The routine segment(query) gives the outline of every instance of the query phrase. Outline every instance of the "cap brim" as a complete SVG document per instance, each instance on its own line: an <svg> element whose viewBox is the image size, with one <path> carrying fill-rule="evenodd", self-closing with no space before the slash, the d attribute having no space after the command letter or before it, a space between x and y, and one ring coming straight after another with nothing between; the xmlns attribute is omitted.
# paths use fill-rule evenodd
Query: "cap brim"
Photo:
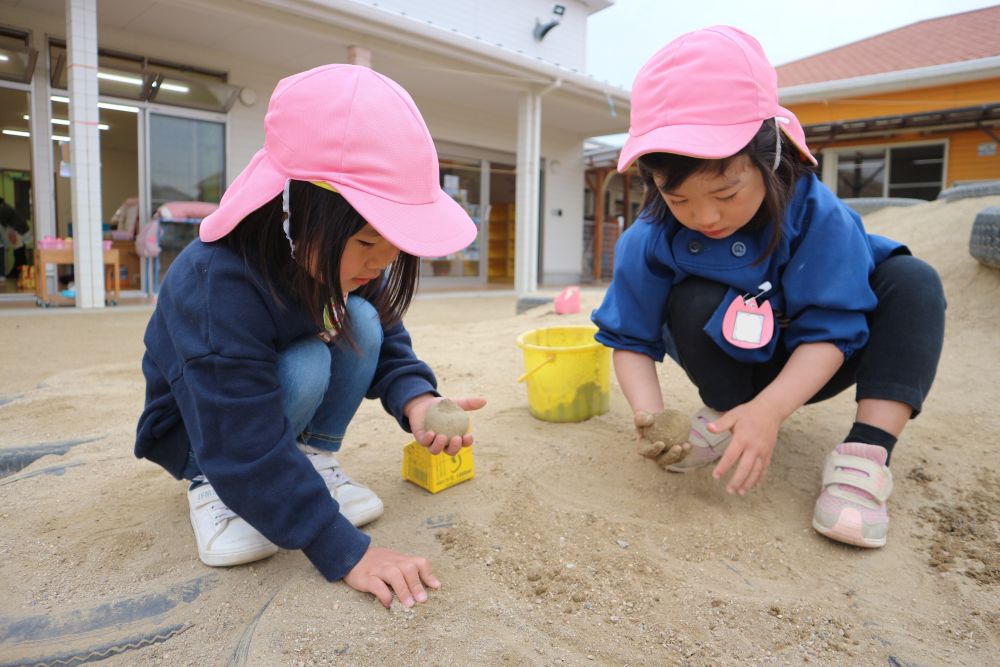
<svg viewBox="0 0 1000 667"><path fill-rule="evenodd" d="M719 159L731 156L747 145L765 121L753 121L748 123L722 126L681 125L658 128L639 136L629 136L621 150L617 170L623 174L636 159L646 154L664 152L706 159ZM789 110L779 106L780 115L789 122L779 122L783 135L793 143L805 159L815 166L819 163L807 147L803 129L796 116Z"/></svg>
<svg viewBox="0 0 1000 667"><path fill-rule="evenodd" d="M276 168L268 156L265 150L261 149L256 153L247 166L226 190L222 198L218 209L202 220L198 234L203 242L215 241L225 236L250 213L259 208L282 192L287 177Z"/></svg>
<svg viewBox="0 0 1000 667"><path fill-rule="evenodd" d="M731 156L746 146L760 128L762 121L756 120L747 123L719 126L695 125L675 125L657 128L638 136L630 135L621 150L617 169L623 174L636 159L646 154L659 152L670 153L705 159L719 159Z"/></svg>
<svg viewBox="0 0 1000 667"><path fill-rule="evenodd" d="M477 236L477 228L463 208L442 190L438 190L433 201L416 204L404 204L388 200L333 180L325 180L353 206L358 213L383 236L402 251L421 257L438 257L453 253L469 245ZM265 149L261 149L227 189L220 203L219 208L202 221L199 232L201 240L205 242L216 241L229 233L248 215L282 192L288 176L278 169L269 157Z"/></svg>
<svg viewBox="0 0 1000 667"><path fill-rule="evenodd" d="M382 236L399 249L409 254L420 257L439 257L456 252L471 244L477 234L477 228L465 210L443 190L438 191L434 200L426 203L408 204L392 201L334 181L328 181Z"/></svg>

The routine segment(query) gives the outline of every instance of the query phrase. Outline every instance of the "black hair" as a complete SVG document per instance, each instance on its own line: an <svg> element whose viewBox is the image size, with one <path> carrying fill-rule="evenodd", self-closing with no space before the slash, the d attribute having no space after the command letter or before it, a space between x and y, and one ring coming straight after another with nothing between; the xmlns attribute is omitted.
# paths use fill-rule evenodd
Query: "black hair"
<svg viewBox="0 0 1000 667"><path fill-rule="evenodd" d="M258 271L277 302L283 306L282 292L303 309L321 329L325 329L324 313L329 305L330 318L346 341L353 345L350 322L346 309L347 294L343 293L340 283L340 262L349 239L366 225L366 220L339 194L303 181L291 180L289 188L290 234L295 243L294 259L283 228L282 194L278 195L248 215L220 242L241 256ZM384 326L390 326L400 320L410 304L418 282L419 258L401 251L381 279L362 286L355 293L373 304Z"/></svg>
<svg viewBox="0 0 1000 667"><path fill-rule="evenodd" d="M767 119L746 146L734 155L720 159L704 159L669 153L652 153L640 156L636 163L645 188L642 210L658 222L664 220L668 210L659 190L673 191L695 173L712 172L721 176L738 156L746 155L763 178L765 196L761 206L745 227L751 232L770 226L771 237L764 252L754 263L762 262L776 250L782 238L782 220L796 183L809 169L797 147L786 137L782 137L780 162L776 170L772 170L775 158L776 135L778 131L774 119ZM655 184L654 174L664 179L661 189Z"/></svg>

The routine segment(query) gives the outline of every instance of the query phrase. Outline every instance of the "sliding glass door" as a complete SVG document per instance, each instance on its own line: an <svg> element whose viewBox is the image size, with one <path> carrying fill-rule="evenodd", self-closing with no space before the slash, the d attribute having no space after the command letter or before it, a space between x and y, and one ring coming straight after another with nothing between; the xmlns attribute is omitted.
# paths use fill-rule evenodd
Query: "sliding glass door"
<svg viewBox="0 0 1000 667"><path fill-rule="evenodd" d="M225 123L221 122L150 112L149 117L149 148L150 216L165 202L178 201L218 202L225 187Z"/></svg>
<svg viewBox="0 0 1000 667"><path fill-rule="evenodd" d="M148 219L155 215L162 205L174 202L200 202L219 203L225 187L225 121L196 116L169 114L151 110L148 114L148 160L149 202ZM198 224L185 215L160 219L160 276L164 273L181 249L197 237Z"/></svg>

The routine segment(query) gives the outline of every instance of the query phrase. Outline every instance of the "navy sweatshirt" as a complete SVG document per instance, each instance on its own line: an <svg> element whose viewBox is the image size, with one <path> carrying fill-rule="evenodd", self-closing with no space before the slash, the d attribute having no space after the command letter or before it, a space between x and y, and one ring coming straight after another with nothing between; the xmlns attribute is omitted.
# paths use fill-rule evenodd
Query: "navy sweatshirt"
<svg viewBox="0 0 1000 667"><path fill-rule="evenodd" d="M255 270L225 246L195 241L182 251L168 270L144 338L146 350L141 366L147 382L145 408L138 422L135 455L158 463L179 479L192 448L200 467L226 505L281 548L301 550L329 581L340 579L353 568L366 551L371 539L345 519L320 476L296 445L297 435L283 415L277 372L278 353L298 339L321 331L279 288L280 304ZM410 429L402 411L407 401L423 393L436 393L436 380L430 368L415 357L408 332L401 323L386 329L376 370L367 398L379 398L405 431Z"/></svg>

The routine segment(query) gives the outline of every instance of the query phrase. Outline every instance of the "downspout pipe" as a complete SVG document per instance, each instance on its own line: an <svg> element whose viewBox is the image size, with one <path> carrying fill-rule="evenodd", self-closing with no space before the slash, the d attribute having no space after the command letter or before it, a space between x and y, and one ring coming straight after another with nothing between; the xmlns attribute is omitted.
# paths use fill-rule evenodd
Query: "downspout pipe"
<svg viewBox="0 0 1000 667"><path fill-rule="evenodd" d="M543 97L563 86L563 78L556 78L550 84L531 95L532 103L532 120L530 124L531 130L527 177L522 183L530 183L528 193L528 205L526 209L526 231L530 236L526 247L528 251L525 258L528 270L526 280L521 281L519 295L537 291L540 259L544 251L541 232L542 215L541 210L542 195L541 190L541 145L542 101Z"/></svg>

